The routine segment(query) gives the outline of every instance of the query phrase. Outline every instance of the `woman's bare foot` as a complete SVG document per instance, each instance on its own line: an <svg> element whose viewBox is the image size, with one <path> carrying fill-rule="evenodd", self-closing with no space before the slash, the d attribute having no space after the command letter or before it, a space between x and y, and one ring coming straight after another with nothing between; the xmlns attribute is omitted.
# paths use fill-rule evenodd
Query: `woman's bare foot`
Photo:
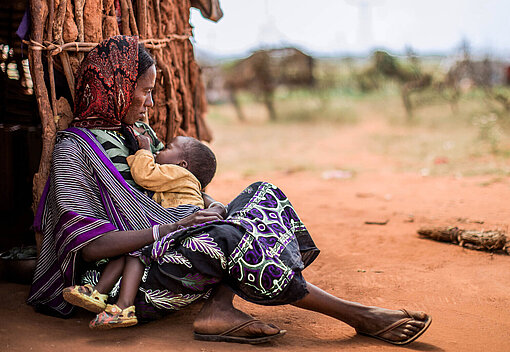
<svg viewBox="0 0 510 352"><path fill-rule="evenodd" d="M232 301L233 297L233 293L227 287L221 286L218 290L215 295L210 298L204 305L193 323L194 332L198 334L211 335L221 334L233 328L253 319L251 316L233 307ZM271 324L256 321L237 331L232 333L231 336L246 337L256 337L276 335L280 334L281 330Z"/></svg>

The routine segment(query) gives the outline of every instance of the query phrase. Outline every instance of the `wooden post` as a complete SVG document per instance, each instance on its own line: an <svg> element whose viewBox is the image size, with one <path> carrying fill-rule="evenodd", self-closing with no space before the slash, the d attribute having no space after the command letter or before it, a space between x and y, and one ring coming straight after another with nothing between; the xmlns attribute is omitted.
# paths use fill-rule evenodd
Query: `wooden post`
<svg viewBox="0 0 510 352"><path fill-rule="evenodd" d="M130 12L128 6L128 2L130 2L130 0L120 0L121 12L121 24L122 34L125 35L131 35L130 24Z"/></svg>
<svg viewBox="0 0 510 352"><path fill-rule="evenodd" d="M62 38L64 19L65 19L67 4L67 0L61 0L58 6L56 20L54 21L53 28L53 37L55 41L56 42L60 44L63 43Z"/></svg>
<svg viewBox="0 0 510 352"><path fill-rule="evenodd" d="M158 64L162 70L164 81L166 96L167 102L166 100L167 116L166 125L167 129L166 138L166 142L170 141L175 137L176 127L180 124L178 124L182 119L178 110L177 101L175 94L175 88L173 84L173 75L169 67L165 62L161 53L157 53L156 57Z"/></svg>
<svg viewBox="0 0 510 352"><path fill-rule="evenodd" d="M137 7L138 27L139 35L142 39L146 39L147 38L148 28L147 30L148 23L147 4L147 0L138 0L137 3Z"/></svg>
<svg viewBox="0 0 510 352"><path fill-rule="evenodd" d="M43 144L41 158L38 171L34 176L33 185L33 211L35 212L39 203L50 169L51 158L55 141L56 127L53 118L53 114L44 80L44 75L41 50L35 50L31 48L29 52L30 71L33 79L34 92L38 104L42 127L42 140ZM31 0L30 5L32 29L31 32L31 39L38 43L42 43L45 24L48 13L48 7L45 0ZM36 243L39 254L42 242L42 234L36 232Z"/></svg>
<svg viewBox="0 0 510 352"><path fill-rule="evenodd" d="M139 34L138 28L134 14L134 10L133 9L131 0L127 0L128 9L129 13L129 18L132 34L138 36Z"/></svg>
<svg viewBox="0 0 510 352"><path fill-rule="evenodd" d="M70 62L69 54L65 51L63 51L60 55L64 72L72 97L72 98L74 102L75 94L75 79L72 68Z"/></svg>
<svg viewBox="0 0 510 352"><path fill-rule="evenodd" d="M157 24L157 36L158 38L162 38L163 37L161 21L161 11L160 0L154 0L156 22Z"/></svg>

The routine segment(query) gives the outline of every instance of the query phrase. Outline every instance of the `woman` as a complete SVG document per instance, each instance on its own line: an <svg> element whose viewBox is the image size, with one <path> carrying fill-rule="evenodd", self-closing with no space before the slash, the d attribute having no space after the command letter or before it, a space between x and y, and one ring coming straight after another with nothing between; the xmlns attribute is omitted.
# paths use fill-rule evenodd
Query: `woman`
<svg viewBox="0 0 510 352"><path fill-rule="evenodd" d="M156 70L152 59L138 46L137 37L118 36L106 40L89 53L82 63L77 82L74 127L59 133L53 156L51 174L37 213L35 225L45 234L28 302L40 310L68 317L73 307L62 299L62 289L78 282L95 284L105 260L143 248L141 258L146 266L135 305L139 320L152 320L177 309L181 309L200 298L208 298L194 323L195 338L202 340L259 343L284 335L285 331L254 319L232 306L233 291L246 300L263 305L290 304L337 318L355 328L358 332L395 344L409 343L421 335L430 324L431 319L426 313L381 309L339 299L306 282L300 272L318 256L318 250L285 195L275 186L260 182L247 187L226 209L208 197L205 202L212 207L200 211L193 206L164 209L127 181L131 181L124 159L137 148L133 128L135 122L144 118L148 108L153 106L151 91L155 84Z"/></svg>

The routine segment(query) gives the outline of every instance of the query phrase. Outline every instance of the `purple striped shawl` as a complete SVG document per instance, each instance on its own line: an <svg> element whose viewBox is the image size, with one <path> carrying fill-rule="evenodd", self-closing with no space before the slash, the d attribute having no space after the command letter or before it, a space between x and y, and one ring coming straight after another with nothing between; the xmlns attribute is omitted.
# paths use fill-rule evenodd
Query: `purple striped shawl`
<svg viewBox="0 0 510 352"><path fill-rule="evenodd" d="M165 209L137 190L127 184L90 131L78 128L71 128L58 133L49 178L40 201L34 222L34 227L43 234L43 241L27 303L46 310L53 311L58 315L67 316L72 313L73 306L63 300L62 289L76 283L77 266L80 250L90 242L112 231L125 230L139 230L149 228L155 224L172 223L197 211L198 207L186 205L170 209Z"/></svg>

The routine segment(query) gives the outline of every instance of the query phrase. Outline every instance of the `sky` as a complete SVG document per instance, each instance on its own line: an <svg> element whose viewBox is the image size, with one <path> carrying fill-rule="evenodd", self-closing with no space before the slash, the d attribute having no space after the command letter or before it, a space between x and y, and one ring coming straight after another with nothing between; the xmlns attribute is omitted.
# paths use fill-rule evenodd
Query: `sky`
<svg viewBox="0 0 510 352"><path fill-rule="evenodd" d="M313 55L364 54L375 48L382 48L397 53L404 53L407 46L419 54L438 53L449 54L455 52L463 40L467 40L474 52L510 59L510 0L307 0L219 0L224 16L217 23L204 19L196 9L192 9L190 21L194 27L195 48L219 57L240 56L245 55L254 49L293 45Z"/></svg>

